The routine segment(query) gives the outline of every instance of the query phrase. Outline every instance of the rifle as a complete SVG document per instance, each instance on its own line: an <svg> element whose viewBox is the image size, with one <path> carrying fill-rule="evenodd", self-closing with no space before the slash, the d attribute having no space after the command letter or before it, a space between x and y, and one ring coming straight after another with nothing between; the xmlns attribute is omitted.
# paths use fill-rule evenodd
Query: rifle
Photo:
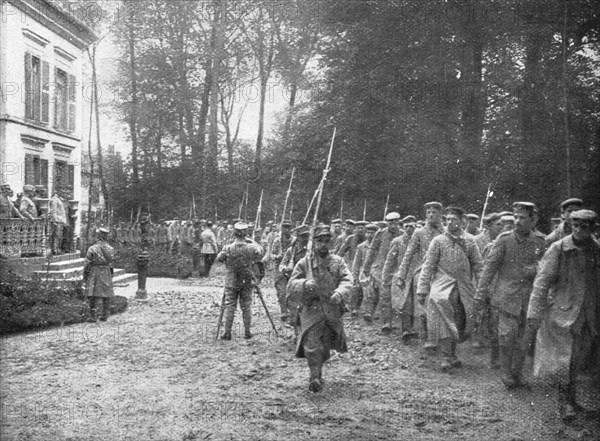
<svg viewBox="0 0 600 441"><path fill-rule="evenodd" d="M256 229L260 228L260 217L262 209L263 190L261 190L261 192L255 220L255 227Z"/></svg>
<svg viewBox="0 0 600 441"><path fill-rule="evenodd" d="M492 196L493 196L493 192L490 191L491 187L491 182L488 186L487 195L486 193L486 198L483 209L480 222L480 231L483 227L484 217L488 203L489 197Z"/></svg>
<svg viewBox="0 0 600 441"><path fill-rule="evenodd" d="M319 209L321 203L324 186L330 167L331 158L336 134L336 126L334 129L332 137L329 151L326 166L323 172L323 174L318 190L317 204L315 208L312 225L310 231L309 240L306 253L308 274L309 278L314 280L311 261L312 261L312 257L314 237L315 230L318 218Z"/></svg>
<svg viewBox="0 0 600 441"><path fill-rule="evenodd" d="M279 230L281 231L282 224L285 219L285 216L288 202L291 192L292 184L294 176L295 171L295 167L293 167L291 176L286 196L284 203L281 221Z"/></svg>
<svg viewBox="0 0 600 441"><path fill-rule="evenodd" d="M246 197L245 206L244 221L247 221L248 202L249 194L249 181L246 186Z"/></svg>
<svg viewBox="0 0 600 441"><path fill-rule="evenodd" d="M262 295L262 293L258 285L254 285L254 289L262 304L265 310L267 316L269 320L276 335L278 336L278 333L275 325L270 314L266 304Z"/></svg>
<svg viewBox="0 0 600 441"><path fill-rule="evenodd" d="M304 218L302 224L306 224L307 221L314 202L322 187L322 180L319 184L319 185L315 191L311 200Z"/></svg>
<svg viewBox="0 0 600 441"><path fill-rule="evenodd" d="M225 289L224 291L221 302L220 309L220 313L217 325L216 338L217 340L219 337L220 329L222 325L222 323L224 312L224 303L226 294L225 293Z"/></svg>
<svg viewBox="0 0 600 441"><path fill-rule="evenodd" d="M389 202L389 197L390 197L389 193L388 193L386 201L386 203L384 211L384 215L383 219L384 221L387 214Z"/></svg>
<svg viewBox="0 0 600 441"><path fill-rule="evenodd" d="M361 220L365 221L366 220L366 216L367 202L366 198L365 197L364 204L363 215L363 219Z"/></svg>
<svg viewBox="0 0 600 441"><path fill-rule="evenodd" d="M342 193L340 209L340 216L339 216L341 220L345 219L343 217L343 211L344 197L343 193Z"/></svg>

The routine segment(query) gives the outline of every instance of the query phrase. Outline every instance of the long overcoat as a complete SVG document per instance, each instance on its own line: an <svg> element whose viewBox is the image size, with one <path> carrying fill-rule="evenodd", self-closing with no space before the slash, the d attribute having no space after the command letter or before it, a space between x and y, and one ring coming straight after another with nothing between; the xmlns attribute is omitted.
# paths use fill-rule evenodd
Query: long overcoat
<svg viewBox="0 0 600 441"><path fill-rule="evenodd" d="M112 272L111 270L114 257L114 249L110 245L103 241L99 242L89 247L86 256L84 264L84 274L86 274L86 297L113 297L114 295L112 280Z"/></svg>

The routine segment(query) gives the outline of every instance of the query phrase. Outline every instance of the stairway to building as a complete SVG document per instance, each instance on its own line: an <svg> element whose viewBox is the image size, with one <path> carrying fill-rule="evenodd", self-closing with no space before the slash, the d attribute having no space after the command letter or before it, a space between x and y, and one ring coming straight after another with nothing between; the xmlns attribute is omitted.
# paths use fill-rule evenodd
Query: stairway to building
<svg viewBox="0 0 600 441"><path fill-rule="evenodd" d="M10 259L8 264L15 272L26 275L36 275L43 281L58 283L63 282L71 282L78 281L83 279L83 270L85 258L80 257L80 253L68 253L65 254L47 257L38 257L14 259ZM128 284L137 279L137 273L126 273L124 269L115 268L113 275L113 284L121 286Z"/></svg>

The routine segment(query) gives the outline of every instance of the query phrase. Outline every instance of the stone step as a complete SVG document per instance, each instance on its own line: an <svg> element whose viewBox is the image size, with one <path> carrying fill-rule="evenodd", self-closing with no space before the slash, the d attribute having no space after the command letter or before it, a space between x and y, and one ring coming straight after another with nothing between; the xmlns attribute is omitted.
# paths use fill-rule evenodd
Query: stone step
<svg viewBox="0 0 600 441"><path fill-rule="evenodd" d="M38 276L44 280L48 279L57 280L74 280L81 279L83 275L83 266L79 266L79 267L63 269L61 270L39 271L35 271L34 274Z"/></svg>
<svg viewBox="0 0 600 441"><path fill-rule="evenodd" d="M113 284L120 286L124 286L128 285L132 281L137 280L137 273L126 273L124 269L116 268L113 273ZM65 283L81 281L83 278L83 270L81 267L81 274L73 273L64 277L60 277L57 272L52 276L48 276L48 283L60 283L65 282ZM46 276L45 272L41 272L40 276L42 277L42 282L46 282Z"/></svg>
<svg viewBox="0 0 600 441"><path fill-rule="evenodd" d="M51 262L49 266L50 271L60 271L68 269L80 267L83 268L85 259L78 256L77 258L55 262Z"/></svg>

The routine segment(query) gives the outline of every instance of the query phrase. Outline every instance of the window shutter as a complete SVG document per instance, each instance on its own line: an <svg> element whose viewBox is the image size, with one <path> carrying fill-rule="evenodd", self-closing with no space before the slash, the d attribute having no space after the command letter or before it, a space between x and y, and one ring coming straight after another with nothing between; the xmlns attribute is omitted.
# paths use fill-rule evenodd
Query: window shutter
<svg viewBox="0 0 600 441"><path fill-rule="evenodd" d="M34 160L34 156L29 154L25 154L25 184L34 185L35 185L35 177Z"/></svg>
<svg viewBox="0 0 600 441"><path fill-rule="evenodd" d="M25 91L24 89L25 94L24 98L25 106L25 118L33 119L32 96L31 66L31 55L29 52L25 52L24 62L25 78Z"/></svg>
<svg viewBox="0 0 600 441"><path fill-rule="evenodd" d="M33 159L34 180L33 183L35 185L40 185L41 183L41 161L39 156L34 156Z"/></svg>
<svg viewBox="0 0 600 441"><path fill-rule="evenodd" d="M44 159L41 159L41 168L41 180L40 184L44 186L47 190L49 185L48 178L48 160Z"/></svg>
<svg viewBox="0 0 600 441"><path fill-rule="evenodd" d="M74 75L68 75L68 124L67 128L69 132L75 132L76 114L76 80Z"/></svg>
<svg viewBox="0 0 600 441"><path fill-rule="evenodd" d="M45 123L49 123L49 91L50 87L49 68L49 63L45 61L42 61L42 73L41 96L41 122Z"/></svg>
<svg viewBox="0 0 600 441"><path fill-rule="evenodd" d="M74 165L68 165L68 184L71 190L72 189L74 192L74 175L75 177Z"/></svg>
<svg viewBox="0 0 600 441"><path fill-rule="evenodd" d="M60 107L60 98L59 93L60 95L58 84L59 69L55 67L54 70L54 80L55 84L54 93L55 94L54 99L54 128L59 129Z"/></svg>

